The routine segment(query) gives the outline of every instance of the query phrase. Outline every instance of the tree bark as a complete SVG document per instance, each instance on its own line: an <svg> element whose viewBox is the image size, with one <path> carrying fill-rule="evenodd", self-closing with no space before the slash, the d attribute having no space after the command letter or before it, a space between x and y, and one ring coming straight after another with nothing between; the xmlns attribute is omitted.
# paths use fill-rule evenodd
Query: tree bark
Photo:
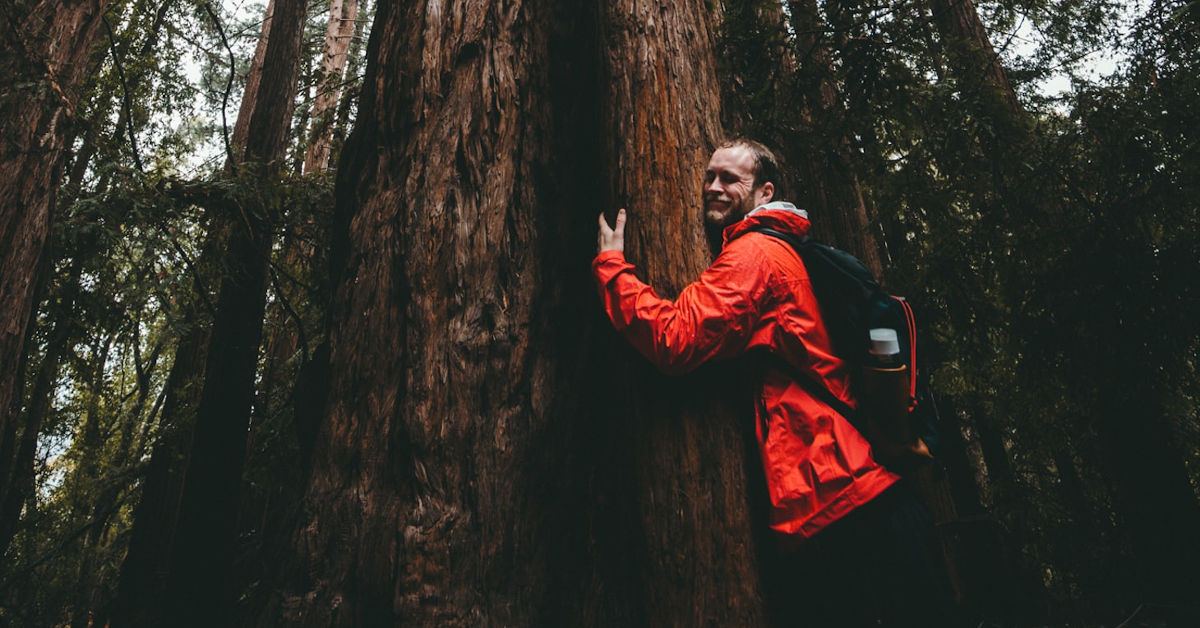
<svg viewBox="0 0 1200 628"><path fill-rule="evenodd" d="M620 342L601 314L589 274L599 208L626 204L634 214L627 248L652 282L674 292L709 264L698 203L703 165L720 133L711 36L703 3L617 3L600 10L571 3L497 1L385 4L379 6L358 122L338 167L335 297L331 316L328 403L305 505L279 598L258 617L261 624L340 625L755 625L763 622L746 488L744 440L730 403L713 408L718 379L669 380L656 374Z"/></svg>
<svg viewBox="0 0 1200 628"><path fill-rule="evenodd" d="M0 41L0 85L6 86L0 98L0 136L4 139L0 156L0 248L0 342L0 438L5 438L19 405L19 363L23 360L27 328L34 303L37 269L44 253L66 153L66 144L78 100L77 89L83 78L107 0L79 0L68 2L24 1L0 9L0 30L6 34ZM0 443L0 451L16 449L10 444Z"/></svg>
<svg viewBox="0 0 1200 628"><path fill-rule="evenodd" d="M612 358L615 372L602 378L616 397L612 415L599 419L614 426L611 456L630 465L632 486L611 486L615 493L597 495L608 500L635 499L637 527L626 530L646 559L629 567L641 606L629 619L653 625L761 625L767 621L760 578L758 534L765 532L765 516L752 516L752 496L758 497L757 513L767 510L760 463L752 436L751 403L733 365L712 365L691 377L678 379L661 376L613 336L622 350ZM626 233L625 255L639 267L639 275L661 293L675 294L711 263L700 214L701 174L714 146L722 137L712 22L703 2L678 2L669 10L637 0L610 3L601 13L603 56L601 130L608 139L606 160L599 171L615 173L604 196L608 208L629 207L631 224ZM631 452L620 451L627 442L634 444ZM612 334L604 325L602 339Z"/></svg>
<svg viewBox="0 0 1200 628"><path fill-rule="evenodd" d="M331 0L329 19L326 32L321 77L312 108L310 137L303 170L307 174L325 169L328 165L332 149L332 138L333 124L344 74L347 64L349 45L355 29L359 0Z"/></svg>
<svg viewBox="0 0 1200 628"><path fill-rule="evenodd" d="M230 160L234 161L244 155L251 124L251 119L255 111L259 89L263 75L263 66L276 8L276 0L268 0L254 54L248 68L243 95L231 140L233 155L229 156ZM228 163L226 167L228 171L234 164Z"/></svg>

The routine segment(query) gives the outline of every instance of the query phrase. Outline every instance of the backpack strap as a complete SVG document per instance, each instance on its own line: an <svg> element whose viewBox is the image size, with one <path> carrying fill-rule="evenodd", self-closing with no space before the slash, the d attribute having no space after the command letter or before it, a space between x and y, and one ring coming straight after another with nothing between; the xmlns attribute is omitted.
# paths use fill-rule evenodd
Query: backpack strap
<svg viewBox="0 0 1200 628"><path fill-rule="evenodd" d="M747 229L747 232L762 233L784 241L792 247L805 263L807 268L811 255L819 258L816 262L823 268L841 275L847 285L855 285L859 287L860 293L863 297L882 291L876 279L861 261L848 253L820 243L807 236L800 236L763 226L755 226Z"/></svg>
<svg viewBox="0 0 1200 628"><path fill-rule="evenodd" d="M851 422L852 425L858 426L858 414L855 409L834 395L826 386L800 371L797 367L776 354L769 352L765 352L775 367L787 375L812 395ZM806 263L805 254L815 250L808 236L800 236L763 226L756 226L746 231L761 233L782 240L791 246L801 258L802 262ZM830 263L828 267L836 269L852 279L859 280L836 264Z"/></svg>
<svg viewBox="0 0 1200 628"><path fill-rule="evenodd" d="M858 429L859 426L859 416L856 410L833 394L827 387L802 372L798 368L775 353L764 351L773 366L784 373L820 401L824 403L847 420Z"/></svg>

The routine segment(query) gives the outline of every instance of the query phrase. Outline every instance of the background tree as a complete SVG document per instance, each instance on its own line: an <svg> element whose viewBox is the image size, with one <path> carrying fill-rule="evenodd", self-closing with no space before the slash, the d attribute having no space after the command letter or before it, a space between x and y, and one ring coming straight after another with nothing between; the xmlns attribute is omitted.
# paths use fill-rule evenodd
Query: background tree
<svg viewBox="0 0 1200 628"><path fill-rule="evenodd" d="M34 305L39 266L43 258L72 122L79 99L78 89L83 79L107 1L76 2L65 7L53 2L15 2L0 10L0 29L6 34L0 45L0 80L6 86L0 96L0 132L6 144L0 162L0 202L5 208L0 228L0 295L6 304L0 319L0 364L5 365L0 376L0 508L12 505L19 507L22 500L9 500L18 428L15 416L19 403L28 325ZM14 513L0 511L0 520L10 520Z"/></svg>

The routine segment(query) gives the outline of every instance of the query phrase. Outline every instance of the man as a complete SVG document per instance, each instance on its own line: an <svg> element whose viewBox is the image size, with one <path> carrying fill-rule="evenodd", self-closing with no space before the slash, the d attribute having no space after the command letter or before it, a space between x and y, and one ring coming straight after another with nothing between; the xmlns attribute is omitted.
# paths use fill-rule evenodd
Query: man
<svg viewBox="0 0 1200 628"><path fill-rule="evenodd" d="M784 185L776 157L760 143L741 139L726 142L713 153L705 173L702 195L705 224L719 252L713 264L674 301L662 299L637 278L622 254L626 211L619 211L613 229L600 215L597 256L592 267L607 313L617 330L657 367L668 373L684 373L708 361L735 357L749 352L770 353L826 387L842 401L854 407L847 364L835 356L802 260L786 241L751 230L758 225L804 237L810 229L807 213L785 202L773 202ZM928 614L911 615L909 607L927 605L919 588L927 581L938 591L935 607L948 601L937 558L930 550L932 529L919 504L894 486L900 478L874 460L869 444L846 419L814 396L781 369L766 367L755 407L757 433L770 502L769 522L789 558L773 584L810 600L798 623L835 626L872 625L878 619L893 625L937 625Z"/></svg>

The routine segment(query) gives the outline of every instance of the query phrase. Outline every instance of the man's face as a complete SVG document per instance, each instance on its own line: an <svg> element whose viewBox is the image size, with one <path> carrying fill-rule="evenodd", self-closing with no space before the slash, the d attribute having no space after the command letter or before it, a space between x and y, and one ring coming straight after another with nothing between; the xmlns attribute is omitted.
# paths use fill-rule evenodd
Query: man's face
<svg viewBox="0 0 1200 628"><path fill-rule="evenodd" d="M702 196L706 223L714 227L723 228L738 221L757 206L769 202L773 195L773 183L767 182L756 188L754 184L754 156L747 148L739 146L718 149L713 153L705 174Z"/></svg>

